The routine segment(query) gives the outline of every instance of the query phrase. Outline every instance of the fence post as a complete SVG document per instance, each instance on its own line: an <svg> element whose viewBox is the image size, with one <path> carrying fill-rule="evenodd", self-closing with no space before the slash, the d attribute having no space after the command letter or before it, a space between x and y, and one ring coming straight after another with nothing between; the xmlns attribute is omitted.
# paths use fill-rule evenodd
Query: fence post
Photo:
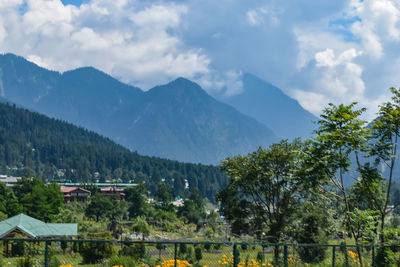
<svg viewBox="0 0 400 267"><path fill-rule="evenodd" d="M288 247L286 243L284 246L284 267L288 267Z"/></svg>
<svg viewBox="0 0 400 267"><path fill-rule="evenodd" d="M332 266L334 267L335 265L335 256L336 252L335 254L336 250L336 246L334 245L333 244L332 251Z"/></svg>
<svg viewBox="0 0 400 267"><path fill-rule="evenodd" d="M49 266L49 247L48 249L49 242L47 241L45 241L45 253L44 266L47 267Z"/></svg>
<svg viewBox="0 0 400 267"><path fill-rule="evenodd" d="M178 244L176 243L174 243L174 267L178 266L177 265L177 248Z"/></svg>
<svg viewBox="0 0 400 267"><path fill-rule="evenodd" d="M372 245L372 267L375 267L375 245Z"/></svg>
<svg viewBox="0 0 400 267"><path fill-rule="evenodd" d="M238 263L237 250L237 246L235 243L233 246L233 267L237 267Z"/></svg>

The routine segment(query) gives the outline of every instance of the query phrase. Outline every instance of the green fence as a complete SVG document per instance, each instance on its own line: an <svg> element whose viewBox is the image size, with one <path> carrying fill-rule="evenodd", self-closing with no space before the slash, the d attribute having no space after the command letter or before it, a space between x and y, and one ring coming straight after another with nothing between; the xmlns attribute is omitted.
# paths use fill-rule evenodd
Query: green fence
<svg viewBox="0 0 400 267"><path fill-rule="evenodd" d="M373 266L385 266L384 258L376 257L377 252L383 249L390 250L390 255L394 261L400 258L400 246L348 245L284 244L258 243L233 243L199 242L151 241L84 240L47 239L0 239L3 253L0 266L15 266L19 267L40 266L50 267L71 266L93 266L97 267L104 266L131 267L135 266L164 267L211 267L215 266L224 267L235 267L310 266Z"/></svg>

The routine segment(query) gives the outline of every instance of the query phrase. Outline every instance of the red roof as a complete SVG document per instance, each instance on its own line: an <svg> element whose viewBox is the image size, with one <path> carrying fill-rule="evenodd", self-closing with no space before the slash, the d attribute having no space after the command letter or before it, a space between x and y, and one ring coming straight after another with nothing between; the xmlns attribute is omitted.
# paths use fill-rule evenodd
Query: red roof
<svg viewBox="0 0 400 267"><path fill-rule="evenodd" d="M65 194L68 193L70 193L76 190L82 191L88 193L90 193L90 191L82 188L75 187L61 186L60 189L61 192Z"/></svg>

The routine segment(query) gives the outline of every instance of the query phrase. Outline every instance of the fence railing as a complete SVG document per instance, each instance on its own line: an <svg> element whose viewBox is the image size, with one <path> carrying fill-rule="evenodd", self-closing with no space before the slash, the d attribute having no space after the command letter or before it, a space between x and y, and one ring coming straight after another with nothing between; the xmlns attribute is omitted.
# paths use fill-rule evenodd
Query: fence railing
<svg viewBox="0 0 400 267"><path fill-rule="evenodd" d="M117 266L129 267L133 266L166 267L211 267L215 266L222 267L237 267L308 266L383 266L382 262L388 258L376 256L378 251L384 249L390 250L392 260L400 259L400 246L328 244L297 244L210 242L153 241L110 240L28 239L15 238L11 239L0 239L3 253L0 259L0 266L41 266L50 267L71 266L75 267L85 264L85 266Z"/></svg>

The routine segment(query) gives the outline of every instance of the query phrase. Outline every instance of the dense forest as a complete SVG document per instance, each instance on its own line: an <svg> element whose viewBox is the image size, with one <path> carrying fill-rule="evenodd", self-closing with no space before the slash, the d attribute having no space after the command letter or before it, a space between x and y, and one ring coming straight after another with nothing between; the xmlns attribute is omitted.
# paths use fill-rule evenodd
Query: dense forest
<svg viewBox="0 0 400 267"><path fill-rule="evenodd" d="M217 167L185 163L153 157L142 156L125 148L102 136L59 120L51 119L43 115L7 104L0 103L0 173L12 175L24 176L28 175L40 177L44 180L50 180L54 178L58 178L80 182L89 182L111 180L116 180L124 182L144 182L151 193L156 193L156 184L162 181L172 188L175 196L183 196L189 194L187 188L198 188L203 196L213 201L215 193L226 185L226 177Z"/></svg>

